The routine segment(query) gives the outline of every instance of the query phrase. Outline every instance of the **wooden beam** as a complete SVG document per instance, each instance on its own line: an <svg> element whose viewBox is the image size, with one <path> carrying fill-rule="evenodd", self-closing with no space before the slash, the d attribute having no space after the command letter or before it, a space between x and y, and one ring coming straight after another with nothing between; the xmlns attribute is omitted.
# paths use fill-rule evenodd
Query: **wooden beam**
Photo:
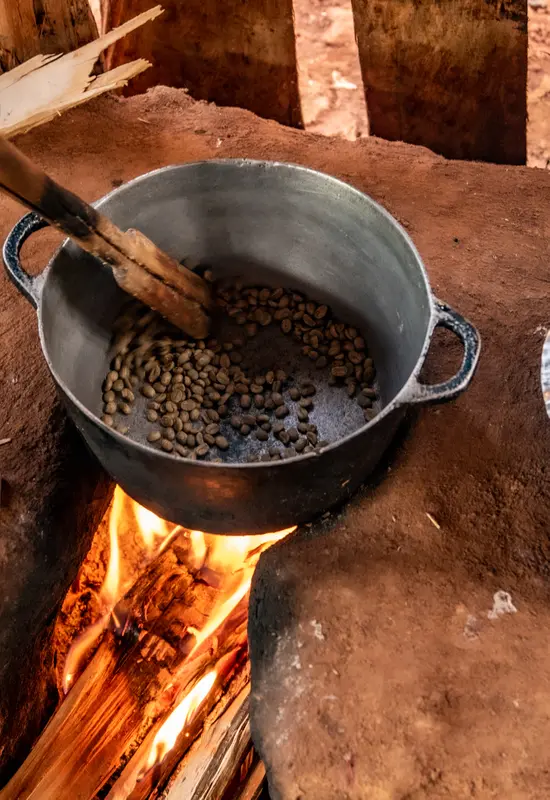
<svg viewBox="0 0 550 800"><path fill-rule="evenodd" d="M479 160L500 163L525 164L526 158L527 0L356 0L352 0L371 134L390 140L399 140L427 147L449 158Z"/></svg>
<svg viewBox="0 0 550 800"><path fill-rule="evenodd" d="M301 126L301 113L298 88L292 0L167 0L162 3L165 13L148 31L139 31L113 47L106 58L109 69L137 57L153 61L152 69L132 82L128 93L139 93L157 84L187 88L194 98L211 101L220 105L241 107L288 125ZM103 30L109 30L150 6L152 0L102 0Z"/></svg>
<svg viewBox="0 0 550 800"><path fill-rule="evenodd" d="M54 54L70 52L96 39L98 35L97 26L88 0L0 0L0 73L6 72L34 56L41 54Z"/></svg>

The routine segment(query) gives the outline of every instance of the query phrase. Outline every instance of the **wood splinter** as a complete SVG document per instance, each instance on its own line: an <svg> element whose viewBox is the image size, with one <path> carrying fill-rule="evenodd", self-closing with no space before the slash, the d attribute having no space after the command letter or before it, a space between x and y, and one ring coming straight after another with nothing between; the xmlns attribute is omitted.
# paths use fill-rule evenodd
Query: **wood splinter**
<svg viewBox="0 0 550 800"><path fill-rule="evenodd" d="M202 339L208 334L211 294L207 283L160 249L142 233L133 229L125 233L106 217L72 193L54 182L11 143L0 136L0 189L40 215L73 240L83 249L109 265L119 286L125 291L160 313L176 326L195 338Z"/></svg>

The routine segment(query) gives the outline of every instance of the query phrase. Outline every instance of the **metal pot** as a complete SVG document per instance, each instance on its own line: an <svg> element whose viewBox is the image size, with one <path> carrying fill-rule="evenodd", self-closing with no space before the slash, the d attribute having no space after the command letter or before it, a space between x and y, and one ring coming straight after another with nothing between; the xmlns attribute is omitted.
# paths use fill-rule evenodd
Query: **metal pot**
<svg viewBox="0 0 550 800"><path fill-rule="evenodd" d="M40 277L30 277L21 266L19 256L24 241L46 224L32 214L19 221L4 245L4 261L11 279L37 309L40 338L45 358L73 419L93 453L129 495L164 518L188 527L216 533L243 534L276 530L307 520L348 498L375 467L408 406L449 401L466 389L475 371L480 349L478 333L463 317L433 297L422 261L409 237L389 213L364 194L334 178L303 167L245 160L219 160L169 167L147 174L115 190L96 205L122 228L137 227L175 258L212 266L216 277L239 274L257 284L303 289L315 300L328 302L340 317L364 330L377 368L381 405L379 416L318 452L279 462L210 464L179 458L122 436L100 422L100 386L107 371L112 324L124 298L107 269L70 242L64 242ZM419 383L418 378L436 326L448 328L463 342L464 358L458 373L445 383L429 386ZM334 419L339 413L337 407L329 410Z"/></svg>

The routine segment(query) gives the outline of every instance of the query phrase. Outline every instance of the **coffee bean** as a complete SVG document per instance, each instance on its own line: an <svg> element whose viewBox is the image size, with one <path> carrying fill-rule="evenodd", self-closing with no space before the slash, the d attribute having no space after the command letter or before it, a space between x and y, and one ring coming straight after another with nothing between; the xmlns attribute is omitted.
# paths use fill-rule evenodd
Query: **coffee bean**
<svg viewBox="0 0 550 800"><path fill-rule="evenodd" d="M307 438L310 443L314 446L316 445L318 441L318 437L317 436L314 432L310 431L307 434Z"/></svg>
<svg viewBox="0 0 550 800"><path fill-rule="evenodd" d="M321 320L325 318L327 314L329 308L325 305L320 305L322 306L318 306L314 313L314 316L316 320Z"/></svg>
<svg viewBox="0 0 550 800"><path fill-rule="evenodd" d="M269 437L269 435L266 431L261 428L259 428L255 433L255 437L260 441L267 441Z"/></svg>
<svg viewBox="0 0 550 800"><path fill-rule="evenodd" d="M220 418L229 416L228 405L235 392L245 413L253 404L255 409L275 412L274 432L278 430L288 442L296 444L309 433L317 438L317 429L308 422L316 387L312 381L290 387L288 396L296 403L297 427L285 431L282 421L289 413L282 393L288 377L285 371L275 367L265 374L251 375L245 365L242 349L248 337L256 335L259 326L266 326L274 321L293 341L300 342L306 355L321 369L328 366L329 374L325 380L332 386L343 380L349 397L357 397L358 405L367 413L377 396L373 384L376 374L372 359L366 356L367 344L356 328L331 318L330 309L297 292L259 287L244 287L238 282L218 289L214 302L243 327L242 335L234 335L226 342L213 339L190 341L178 334L154 312L132 303L115 324L114 356L103 386L103 419L117 429L125 427L116 423L115 415L119 412L128 416L135 411L135 392L140 392L148 401L143 413L149 424L161 424L154 440L173 442L193 460L198 456L189 447L211 446L220 433ZM272 430L269 414L245 414L238 421L237 430L247 432L255 426L262 440ZM276 452L261 458L281 458ZM308 441L303 452L315 447Z"/></svg>
<svg viewBox="0 0 550 800"><path fill-rule="evenodd" d="M173 442L165 438L163 438L161 442L161 445L162 449L166 452L172 452L174 448Z"/></svg>
<svg viewBox="0 0 550 800"><path fill-rule="evenodd" d="M241 434L241 435L245 436L249 435L251 431L251 427L249 425L243 424L240 428L239 430Z"/></svg>
<svg viewBox="0 0 550 800"><path fill-rule="evenodd" d="M304 437L300 437L296 442L294 446L296 451L299 453L302 453L307 445L307 439Z"/></svg>
<svg viewBox="0 0 550 800"><path fill-rule="evenodd" d="M360 407L364 409L369 408L372 406L372 399L362 394L360 394L357 399L357 402Z"/></svg>
<svg viewBox="0 0 550 800"><path fill-rule="evenodd" d="M283 430L278 434L277 438L285 445L289 444L290 440L290 437L288 432L289 431Z"/></svg>
<svg viewBox="0 0 550 800"><path fill-rule="evenodd" d="M233 415L230 419L230 423L233 428L238 429L243 424L242 417L238 415Z"/></svg>
<svg viewBox="0 0 550 800"><path fill-rule="evenodd" d="M107 414L103 414L101 418L101 419L104 423L106 425L109 427L113 427L114 423L114 419L113 419L112 415Z"/></svg>
<svg viewBox="0 0 550 800"><path fill-rule="evenodd" d="M188 448L180 444L176 444L175 446L174 444L174 449L177 454L183 457L187 457L189 455L189 451Z"/></svg>
<svg viewBox="0 0 550 800"><path fill-rule="evenodd" d="M299 434L297 429L295 428L289 428L288 431L290 441L295 442L299 439Z"/></svg>
<svg viewBox="0 0 550 800"><path fill-rule="evenodd" d="M365 421L369 422L373 420L376 416L377 415L375 410L371 408L368 408L363 410Z"/></svg>
<svg viewBox="0 0 550 800"><path fill-rule="evenodd" d="M216 436L215 441L216 446L220 449L223 450L227 450L229 447L229 443L227 439L223 436L219 435L221 436Z"/></svg>
<svg viewBox="0 0 550 800"><path fill-rule="evenodd" d="M208 445L205 442L195 449L196 456L201 458L205 457L208 453L210 449Z"/></svg>

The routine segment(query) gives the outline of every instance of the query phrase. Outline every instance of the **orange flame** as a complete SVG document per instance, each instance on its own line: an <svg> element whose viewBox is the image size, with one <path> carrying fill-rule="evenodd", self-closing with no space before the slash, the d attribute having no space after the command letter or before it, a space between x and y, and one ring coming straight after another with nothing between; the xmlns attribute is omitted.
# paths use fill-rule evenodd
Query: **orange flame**
<svg viewBox="0 0 550 800"><path fill-rule="evenodd" d="M114 491L113 498L108 514L109 545L110 549L108 563L103 583L99 592L99 601L101 616L80 635L73 642L66 658L62 679L62 688L66 695L81 670L86 657L97 642L107 626L116 604L120 598L129 587L124 584L120 546L121 531L128 516L128 509L133 513L145 548L144 566L152 560L182 529L177 527L170 531L169 525L154 514L133 501L117 486Z"/></svg>
<svg viewBox="0 0 550 800"><path fill-rule="evenodd" d="M171 533L169 525L164 521L152 512L133 501L129 501L132 505L135 518L146 549L150 552L154 551L157 547L157 543L156 539L159 537L164 541Z"/></svg>
<svg viewBox="0 0 550 800"><path fill-rule="evenodd" d="M145 768L145 772L161 762L169 751L173 748L180 733L192 720L194 715L209 694L213 687L217 676L215 668L202 677L170 714L157 733L153 742Z"/></svg>
<svg viewBox="0 0 550 800"><path fill-rule="evenodd" d="M294 531L295 527L274 533L245 536L224 536L208 534L198 531L185 531L180 527L173 528L150 511L138 505L117 486L109 514L110 555L104 581L99 593L101 616L76 639L67 656L63 677L63 689L67 692L80 672L86 656L104 631L114 612L116 604L129 588L124 579L124 543L121 539L130 519L135 521L145 552L138 565L143 567L162 552L173 538L184 533L189 545L189 566L211 576L220 590L219 599L202 629L188 627L187 632L196 638L187 660L207 639L215 640L216 632L230 617L249 591L254 570L262 552L274 543ZM212 668L185 695L164 721L155 736L143 768L145 773L165 758L212 690L216 681L216 647L212 646Z"/></svg>

